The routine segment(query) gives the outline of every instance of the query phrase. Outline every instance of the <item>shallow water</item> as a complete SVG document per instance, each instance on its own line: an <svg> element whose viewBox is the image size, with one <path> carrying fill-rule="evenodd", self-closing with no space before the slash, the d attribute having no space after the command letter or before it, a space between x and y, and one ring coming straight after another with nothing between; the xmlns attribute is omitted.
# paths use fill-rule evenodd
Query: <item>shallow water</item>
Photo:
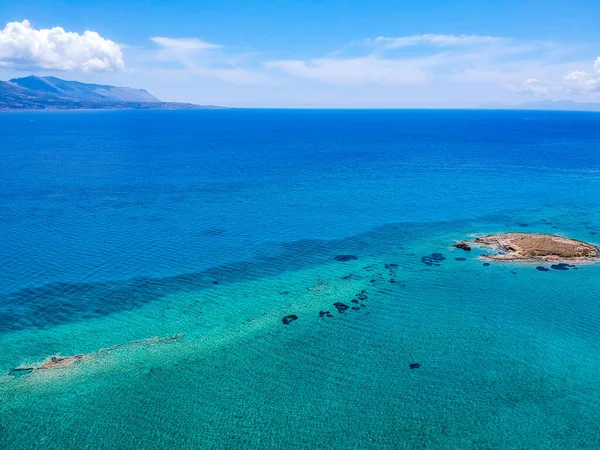
<svg viewBox="0 0 600 450"><path fill-rule="evenodd" d="M453 242L473 234L512 230L556 233L598 244L600 229L600 115L583 113L430 111L235 111L26 113L1 114L0 233L0 448L600 448L600 335L599 264L545 273L528 264L482 263L477 254L451 248ZM91 354L68 369L42 370L14 378L10 369L38 365L50 355ZM421 257L441 252L440 266L423 264ZM281 319L289 314L299 317L285 326ZM358 256L348 261L335 261L342 254ZM340 314L333 303L351 307Z"/></svg>

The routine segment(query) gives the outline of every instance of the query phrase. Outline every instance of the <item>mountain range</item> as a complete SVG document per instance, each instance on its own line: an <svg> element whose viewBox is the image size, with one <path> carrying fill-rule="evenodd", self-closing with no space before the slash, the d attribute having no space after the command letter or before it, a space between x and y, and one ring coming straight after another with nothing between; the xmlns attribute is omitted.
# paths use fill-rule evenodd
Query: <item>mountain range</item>
<svg viewBox="0 0 600 450"><path fill-rule="evenodd" d="M29 76L22 78L14 78L8 81L0 81L0 109L192 109L219 108L214 106L205 106L183 103L163 102L145 90L107 85L89 84L76 81L69 81L54 77Z"/></svg>

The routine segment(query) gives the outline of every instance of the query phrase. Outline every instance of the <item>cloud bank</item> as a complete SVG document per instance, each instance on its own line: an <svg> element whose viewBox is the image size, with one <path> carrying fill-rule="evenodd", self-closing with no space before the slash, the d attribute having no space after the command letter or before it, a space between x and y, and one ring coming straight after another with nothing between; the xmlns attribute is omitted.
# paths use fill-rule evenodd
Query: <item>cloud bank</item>
<svg viewBox="0 0 600 450"><path fill-rule="evenodd" d="M7 23L4 29L0 31L0 66L20 70L43 69L47 70L92 72L97 71L116 71L124 69L123 55L119 46L114 42L104 38L94 31L86 31L82 34L66 31L61 27L56 27L49 29L35 29L27 19L22 22L13 22Z"/></svg>
<svg viewBox="0 0 600 450"><path fill-rule="evenodd" d="M465 46L485 44L490 44L496 42L502 42L504 39L490 36L469 35L439 34L422 34L403 37L381 37L367 39L366 42L375 44L379 44L389 49L421 45L428 45L442 47L461 46Z"/></svg>
<svg viewBox="0 0 600 450"><path fill-rule="evenodd" d="M581 70L577 70L569 72L561 78L553 80L542 80L534 78L528 78L515 87L510 85L517 92L542 96L547 96L553 93L561 92L565 94L570 94L577 93L581 94L590 93L596 93L600 92L600 56L595 61L592 72L588 72Z"/></svg>
<svg viewBox="0 0 600 450"><path fill-rule="evenodd" d="M600 56L595 61L593 68L593 72L589 73L584 71L575 71L571 72L564 77L564 79L570 89L577 91L585 91L600 92Z"/></svg>
<svg viewBox="0 0 600 450"><path fill-rule="evenodd" d="M369 84L384 85L406 85L425 84L430 80L430 75L418 61L410 60L387 60L371 56L354 58L330 58L314 59L309 61L293 60L272 61L264 64L267 69L277 69L295 76L328 83L347 85L353 86Z"/></svg>
<svg viewBox="0 0 600 450"><path fill-rule="evenodd" d="M188 51L206 50L220 48L222 46L211 43L195 38L180 38L158 37L151 37L150 40L161 47L167 49L177 51L183 51L190 52Z"/></svg>

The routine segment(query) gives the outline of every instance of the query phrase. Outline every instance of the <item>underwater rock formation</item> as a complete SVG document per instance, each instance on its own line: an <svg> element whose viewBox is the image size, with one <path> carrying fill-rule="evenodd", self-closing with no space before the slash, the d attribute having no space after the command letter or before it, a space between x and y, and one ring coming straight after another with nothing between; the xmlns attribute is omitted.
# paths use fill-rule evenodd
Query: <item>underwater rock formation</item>
<svg viewBox="0 0 600 450"><path fill-rule="evenodd" d="M93 357L102 353L110 352L125 347L139 345L152 345L160 343L165 343L174 340L178 340L183 338L184 334L180 333L175 335L159 338L156 336L151 338L118 344L108 348L103 348L94 353L73 355L64 357L58 356L53 356L44 361L41 365L35 366L22 366L12 369L7 373L16 379L34 372L56 369L63 369L68 368L85 359Z"/></svg>
<svg viewBox="0 0 600 450"><path fill-rule="evenodd" d="M356 260L359 258L353 255L337 255L334 259L337 261L345 262L348 261L352 260Z"/></svg>
<svg viewBox="0 0 600 450"><path fill-rule="evenodd" d="M77 362L81 361L83 359L89 355L80 354L66 357L52 356L42 365L40 369L52 369L65 368L69 367Z"/></svg>
<svg viewBox="0 0 600 450"><path fill-rule="evenodd" d="M289 315L282 318L282 323L286 325L287 325L294 321L298 319L298 316L296 315Z"/></svg>

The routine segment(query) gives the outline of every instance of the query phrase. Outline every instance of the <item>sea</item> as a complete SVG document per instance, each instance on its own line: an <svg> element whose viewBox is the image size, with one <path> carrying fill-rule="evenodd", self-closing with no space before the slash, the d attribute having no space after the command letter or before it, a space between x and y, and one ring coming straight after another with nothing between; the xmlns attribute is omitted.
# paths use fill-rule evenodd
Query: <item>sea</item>
<svg viewBox="0 0 600 450"><path fill-rule="evenodd" d="M600 245L600 114L577 112L451 110L228 110L182 111L56 111L0 112L0 449L600 449L600 263L555 270L544 264L490 262L479 259L483 251L452 248L454 243L483 234L513 231L552 233ZM84 356L63 367L42 369L50 357Z"/></svg>

